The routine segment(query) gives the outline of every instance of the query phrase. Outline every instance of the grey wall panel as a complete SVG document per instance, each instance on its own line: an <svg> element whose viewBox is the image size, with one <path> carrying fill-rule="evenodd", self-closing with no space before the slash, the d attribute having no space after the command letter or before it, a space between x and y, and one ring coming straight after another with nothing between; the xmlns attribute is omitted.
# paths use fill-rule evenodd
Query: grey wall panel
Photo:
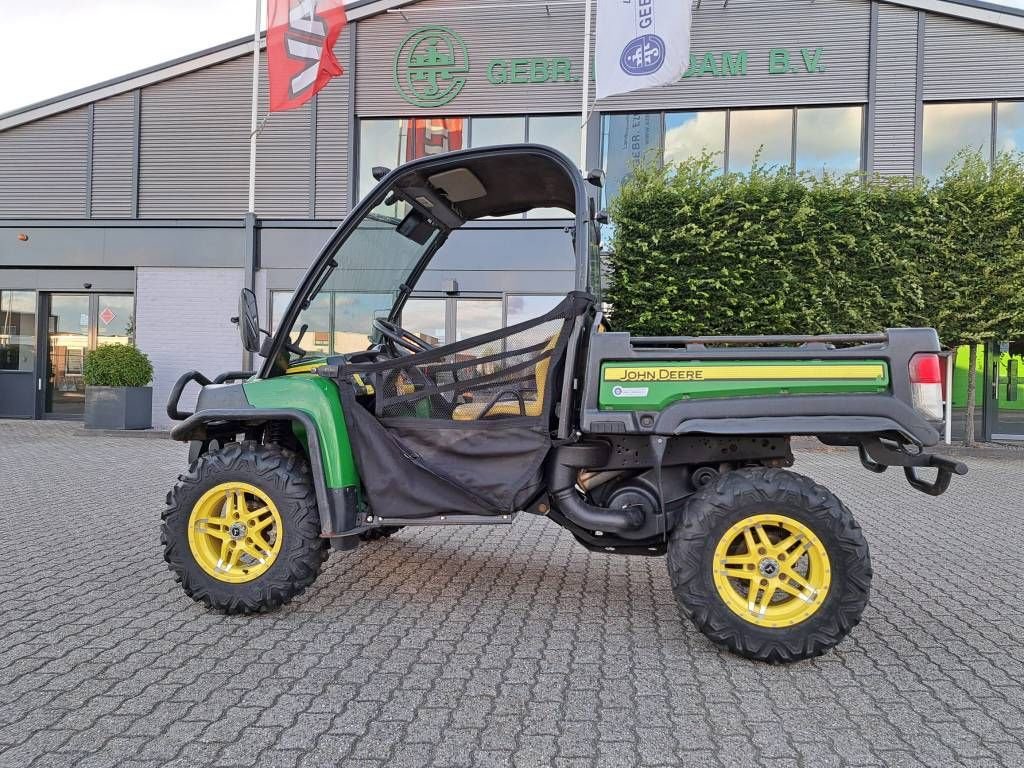
<svg viewBox="0 0 1024 768"><path fill-rule="evenodd" d="M166 227L134 226L51 226L29 227L20 224L12 227L0 227L0 264L33 267L58 267L62 268L156 266L242 266L244 258L244 231L241 226L229 227L170 226ZM23 242L16 239L16 233L28 234L28 240Z"/></svg>
<svg viewBox="0 0 1024 768"><path fill-rule="evenodd" d="M191 217L243 217L247 207L248 153L250 125L251 58L243 57L144 88L142 95L139 206L139 217L160 218Z"/></svg>
<svg viewBox="0 0 1024 768"><path fill-rule="evenodd" d="M92 216L96 218L126 218L131 216L133 187L134 93L126 93L95 103L93 138Z"/></svg>
<svg viewBox="0 0 1024 768"><path fill-rule="evenodd" d="M994 98L1024 98L1024 32L989 26L944 16L927 14L925 26L925 65L924 98L928 100L944 100Z"/></svg>
<svg viewBox="0 0 1024 768"><path fill-rule="evenodd" d="M916 127L917 41L918 12L913 9L896 6L881 2L879 6L877 58L876 95L874 122L869 134L873 147L874 167L870 169L884 176L911 176L914 172L916 146Z"/></svg>
<svg viewBox="0 0 1024 768"><path fill-rule="evenodd" d="M349 117L349 102L352 83L352 76L348 69L353 27L349 25L341 34L335 46L336 57L346 71L341 77L333 79L318 95L316 137L315 217L319 219L341 218L348 212L348 192L350 175L348 149L353 137Z"/></svg>
<svg viewBox="0 0 1024 768"><path fill-rule="evenodd" d="M0 375L0 418L34 418L36 393L36 375L32 372L20 372L2 371Z"/></svg>
<svg viewBox="0 0 1024 768"><path fill-rule="evenodd" d="M730 0L726 2L709 2L694 10L691 52L703 65L705 55L713 55L706 73L684 77L678 84L654 89L647 89L603 100L598 104L603 110L688 109L703 107L843 103L864 102L867 96L869 22L870 4L864 0L789 0ZM747 51L746 75L730 75L723 63L723 52L737 53ZM770 53L773 49L787 49L790 71L778 74L769 73Z"/></svg>
<svg viewBox="0 0 1024 768"><path fill-rule="evenodd" d="M261 217L286 218L308 218L311 165L311 106L309 102L296 109L272 113L264 124L268 106L267 61L264 53L260 61L260 123L263 127L257 141L256 192L256 214ZM247 94L251 92L252 56L246 56L239 60L247 71ZM245 132L246 146L246 166L243 187L248 198L248 143L249 129L247 124ZM247 110L251 108L246 98Z"/></svg>
<svg viewBox="0 0 1024 768"><path fill-rule="evenodd" d="M92 285L91 292L135 292L135 272L131 269L13 269L0 267L0 286L5 288L28 289L47 291L70 291L83 292L85 282Z"/></svg>
<svg viewBox="0 0 1024 768"><path fill-rule="evenodd" d="M81 218L86 216L88 106L0 132L0 218L66 217Z"/></svg>
<svg viewBox="0 0 1024 768"><path fill-rule="evenodd" d="M521 58L552 57L568 58L571 62L570 77L580 78L582 74L582 52L583 4L556 5L511 3L483 3L478 0L425 0L403 9L404 14L386 13L360 21L357 26L356 57L356 113L362 116L390 116L419 113L425 116L479 114L571 112L579 109L581 95L579 82L564 80L531 84L509 83L494 86L487 79L488 62L495 59L506 60ZM393 72L395 57L404 37L418 28L427 25L447 26L461 37L467 47L469 67L464 87L452 102L444 106L421 110L402 98L395 88Z"/></svg>
<svg viewBox="0 0 1024 768"><path fill-rule="evenodd" d="M140 218L198 217L242 217L247 210L252 63L251 54L147 88L142 93L141 154L140 161ZM276 218L308 217L310 162L310 105L271 114L264 124L267 111L266 58L261 57L260 118L262 127L257 144L256 214Z"/></svg>

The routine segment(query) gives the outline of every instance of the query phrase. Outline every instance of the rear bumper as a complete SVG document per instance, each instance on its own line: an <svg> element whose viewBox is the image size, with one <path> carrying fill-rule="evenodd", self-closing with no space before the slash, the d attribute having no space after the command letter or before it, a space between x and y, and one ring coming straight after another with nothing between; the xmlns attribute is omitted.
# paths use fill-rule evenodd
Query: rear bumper
<svg viewBox="0 0 1024 768"><path fill-rule="evenodd" d="M916 453L908 453L896 446L890 445L875 437L868 437L859 440L858 449L862 465L873 472L880 473L885 472L889 466L902 466L907 480L916 489L931 496L939 496L947 490L953 475L966 475L969 468L962 462L936 454ZM935 479L930 481L920 477L916 471L920 468L933 468L937 470Z"/></svg>

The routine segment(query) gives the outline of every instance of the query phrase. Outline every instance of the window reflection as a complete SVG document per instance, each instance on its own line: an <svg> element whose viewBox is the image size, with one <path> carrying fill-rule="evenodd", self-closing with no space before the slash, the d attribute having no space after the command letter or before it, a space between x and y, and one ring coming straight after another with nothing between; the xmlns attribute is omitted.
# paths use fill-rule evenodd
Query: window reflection
<svg viewBox="0 0 1024 768"><path fill-rule="evenodd" d="M616 114L605 117L603 128L603 166L606 176L604 192L606 200L614 199L637 165L648 163L660 163L663 139L662 115L658 112L637 114Z"/></svg>
<svg viewBox="0 0 1024 768"><path fill-rule="evenodd" d="M36 295L34 291L20 290L0 290L0 370L23 371L32 371L35 365L36 303Z"/></svg>
<svg viewBox="0 0 1024 768"><path fill-rule="evenodd" d="M529 118L527 140L532 143L550 146L564 154L578 165L581 146L581 121L578 115L566 116L535 116ZM574 214L561 208L536 208L527 212L527 218L571 218Z"/></svg>
<svg viewBox="0 0 1024 768"><path fill-rule="evenodd" d="M388 293L380 293L374 294L366 293L334 292L333 297L334 306L333 311L332 354L346 354L366 350L370 344L373 320L377 317L386 317L395 297Z"/></svg>
<svg viewBox="0 0 1024 768"><path fill-rule="evenodd" d="M386 316L394 297L389 293L364 293L341 291L320 291L311 303L309 308L301 312L289 336L293 342L298 339L302 325L308 326L300 345L308 354L331 355L346 354L367 349L369 345L374 317ZM277 329L292 298L293 291L276 291L272 293L271 312L273 330Z"/></svg>
<svg viewBox="0 0 1024 768"><path fill-rule="evenodd" d="M98 295L97 333L97 346L116 343L125 344L131 343L134 332L133 323L134 299L133 295Z"/></svg>
<svg viewBox="0 0 1024 768"><path fill-rule="evenodd" d="M1002 152L1024 152L1024 102L999 102L997 109L997 151Z"/></svg>
<svg viewBox="0 0 1024 768"><path fill-rule="evenodd" d="M359 124L359 195L361 199L377 184L372 175L372 168L377 165L392 169L406 162L423 157L464 148L466 118L429 118L422 118L361 120Z"/></svg>
<svg viewBox="0 0 1024 768"><path fill-rule="evenodd" d="M506 299L506 326L511 326L543 315L559 304L565 297L561 295L508 295Z"/></svg>
<svg viewBox="0 0 1024 768"><path fill-rule="evenodd" d="M940 177L958 152L964 149L979 150L987 158L990 151L992 107L990 103L924 104L923 113L922 174L927 178L934 180Z"/></svg>
<svg viewBox="0 0 1024 768"><path fill-rule="evenodd" d="M748 173L756 160L759 166L776 167L791 167L791 161L793 113L791 109L735 110L730 115L728 168L731 172Z"/></svg>
<svg viewBox="0 0 1024 768"><path fill-rule="evenodd" d="M859 171L861 166L862 107L799 108L797 113L796 171L807 172L819 177L827 173L838 175Z"/></svg>
<svg viewBox="0 0 1024 768"><path fill-rule="evenodd" d="M472 147L480 147L524 142L526 133L526 117L519 116L517 117L494 117L472 118L471 123L471 132L470 141Z"/></svg>
<svg viewBox="0 0 1024 768"><path fill-rule="evenodd" d="M666 113L665 121L664 163L675 164L700 155L705 152L717 153L719 168L724 168L725 134L726 112L690 112L688 113Z"/></svg>
<svg viewBox="0 0 1024 768"><path fill-rule="evenodd" d="M565 115L561 116L530 116L528 123L528 135L527 140L532 143L550 146L561 152L578 164L581 145L581 121L579 115Z"/></svg>
<svg viewBox="0 0 1024 768"><path fill-rule="evenodd" d="M444 299L434 299L412 298L405 303L402 312L401 326L435 347L446 343L446 333L445 326L446 316Z"/></svg>

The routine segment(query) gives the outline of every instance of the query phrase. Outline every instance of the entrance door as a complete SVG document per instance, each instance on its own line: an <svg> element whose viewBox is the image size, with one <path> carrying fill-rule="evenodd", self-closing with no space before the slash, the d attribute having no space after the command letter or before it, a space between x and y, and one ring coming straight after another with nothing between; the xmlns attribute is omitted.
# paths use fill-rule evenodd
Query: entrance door
<svg viewBox="0 0 1024 768"><path fill-rule="evenodd" d="M55 417L78 418L84 414L85 388L83 375L85 355L91 347L91 315L89 294L54 294L49 295L46 305L46 334L47 338L44 413Z"/></svg>
<svg viewBox="0 0 1024 768"><path fill-rule="evenodd" d="M985 438L992 440L1024 440L1024 343L997 342L988 345L986 352L986 367L984 385L984 408Z"/></svg>

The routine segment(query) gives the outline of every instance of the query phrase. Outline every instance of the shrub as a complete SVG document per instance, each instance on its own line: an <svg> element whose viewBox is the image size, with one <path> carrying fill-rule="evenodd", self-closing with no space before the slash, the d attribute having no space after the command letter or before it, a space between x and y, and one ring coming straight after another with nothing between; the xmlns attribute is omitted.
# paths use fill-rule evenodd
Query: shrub
<svg viewBox="0 0 1024 768"><path fill-rule="evenodd" d="M85 384L95 386L136 387L145 386L151 382L153 370L148 356L133 346L122 344L111 344L99 347L86 356L84 367L84 376Z"/></svg>

